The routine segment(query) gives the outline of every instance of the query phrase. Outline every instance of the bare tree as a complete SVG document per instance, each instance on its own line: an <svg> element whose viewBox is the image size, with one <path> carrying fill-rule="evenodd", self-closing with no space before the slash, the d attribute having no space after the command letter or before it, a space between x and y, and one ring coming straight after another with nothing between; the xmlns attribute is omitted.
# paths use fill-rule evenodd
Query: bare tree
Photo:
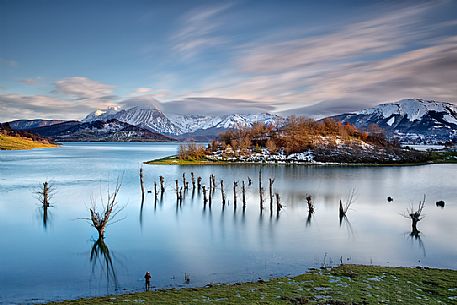
<svg viewBox="0 0 457 305"><path fill-rule="evenodd" d="M90 218L92 225L97 231L99 235L99 239L103 239L104 237L105 230L110 221L111 221L122 211L123 207L118 208L117 196L121 187L121 182L118 177L114 191L111 193L108 186L106 201L107 202L103 203L103 198L101 199L102 211L97 213L97 204L95 200L96 199L92 199L92 206L90 209Z"/></svg>
<svg viewBox="0 0 457 305"><path fill-rule="evenodd" d="M355 200L356 190L354 187L349 193L344 204L343 204L341 200L340 199L339 208L339 217L341 218L345 217L348 210Z"/></svg>
<svg viewBox="0 0 457 305"><path fill-rule="evenodd" d="M234 208L236 211L237 202L236 187L237 189L238 183L239 182L235 181L233 183L233 192L234 204Z"/></svg>
<svg viewBox="0 0 457 305"><path fill-rule="evenodd" d="M55 188L50 182L46 181L40 185L37 191L35 191L36 197L39 200L43 207L49 207L50 205L50 201L53 197L55 194Z"/></svg>
<svg viewBox="0 0 457 305"><path fill-rule="evenodd" d="M414 208L411 204L411 207L407 210L407 214L403 214L404 217L409 218L412 220L412 233L416 235L421 232L417 229L417 223L421 220L423 219L422 211L425 206L426 197L425 193L423 199L423 200L419 202L419 204L417 210L414 210Z"/></svg>
<svg viewBox="0 0 457 305"><path fill-rule="evenodd" d="M195 183L195 179L194 174L195 173L191 172L191 178L192 188L194 191L196 186Z"/></svg>

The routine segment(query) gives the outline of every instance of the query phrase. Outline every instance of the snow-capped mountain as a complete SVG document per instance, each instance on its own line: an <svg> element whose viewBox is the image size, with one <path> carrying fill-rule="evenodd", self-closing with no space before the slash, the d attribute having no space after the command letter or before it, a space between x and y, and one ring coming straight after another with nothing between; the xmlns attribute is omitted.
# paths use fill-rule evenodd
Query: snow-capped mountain
<svg viewBox="0 0 457 305"><path fill-rule="evenodd" d="M97 120L90 122L68 121L63 123L31 129L30 131L36 134L50 138L60 142L61 141L174 141L174 139L155 132L150 131L146 129L113 119L105 121Z"/></svg>
<svg viewBox="0 0 457 305"><path fill-rule="evenodd" d="M387 136L398 138L403 142L416 143L434 143L444 141L457 140L457 106L449 103L417 99L405 99L397 102L382 104L372 108L362 110L358 112L334 116L331 118L350 123L362 129L367 129L370 124L376 124L385 130Z"/></svg>
<svg viewBox="0 0 457 305"><path fill-rule="evenodd" d="M180 115L176 114L166 115L158 109L153 107L138 106L129 109L117 111L98 110L88 115L82 122L92 122L98 120L105 121L113 119L156 132L177 136L187 134L192 134L211 129L216 129L220 131L227 129L251 126L256 122L279 124L285 120L281 116L266 113L262 114L235 114L215 116L207 115Z"/></svg>

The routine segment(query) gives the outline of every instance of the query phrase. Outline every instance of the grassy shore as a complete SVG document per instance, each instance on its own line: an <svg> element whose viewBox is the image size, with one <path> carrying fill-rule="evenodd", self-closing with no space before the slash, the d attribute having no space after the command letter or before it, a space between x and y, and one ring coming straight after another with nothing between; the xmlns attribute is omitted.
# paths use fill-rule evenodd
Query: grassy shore
<svg viewBox="0 0 457 305"><path fill-rule="evenodd" d="M254 162L232 161L216 161L210 160L205 158L197 160L184 160L180 159L175 155L166 157L145 162L145 164L162 165L207 165L240 164L261 164L261 162ZM427 162L413 163L371 164L355 163L341 163L345 165L384 166L412 165L431 164L457 164L457 152L430 152L430 161ZM338 165L340 163L328 163ZM301 163L304 164L314 164L312 163ZM271 162L268 164L276 164Z"/></svg>
<svg viewBox="0 0 457 305"><path fill-rule="evenodd" d="M51 148L58 147L58 145L45 142L34 141L28 138L23 137L9 136L0 133L0 150L26 150L36 148Z"/></svg>
<svg viewBox="0 0 457 305"><path fill-rule="evenodd" d="M169 289L70 301L51 304L66 304L70 305L89 304L97 305L102 304L457 304L457 271L449 270L421 268L386 267L351 265L344 265L336 268L314 270L295 277L276 278L271 280L246 283L215 285L209 285L203 288Z"/></svg>

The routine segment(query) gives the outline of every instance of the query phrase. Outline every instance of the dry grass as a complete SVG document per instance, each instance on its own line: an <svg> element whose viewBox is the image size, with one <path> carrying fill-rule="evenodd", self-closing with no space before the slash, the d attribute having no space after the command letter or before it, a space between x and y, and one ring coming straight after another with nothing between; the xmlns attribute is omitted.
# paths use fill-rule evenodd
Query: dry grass
<svg viewBox="0 0 457 305"><path fill-rule="evenodd" d="M3 134L0 134L0 150L27 150L35 148L51 148L58 147L58 145L49 143L47 142L42 142L34 141L29 138L8 136Z"/></svg>

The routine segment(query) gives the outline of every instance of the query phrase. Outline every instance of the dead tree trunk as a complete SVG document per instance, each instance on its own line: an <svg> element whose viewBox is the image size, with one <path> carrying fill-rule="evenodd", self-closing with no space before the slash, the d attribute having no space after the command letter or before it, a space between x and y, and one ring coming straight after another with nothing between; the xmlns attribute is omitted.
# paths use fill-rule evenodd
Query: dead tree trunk
<svg viewBox="0 0 457 305"><path fill-rule="evenodd" d="M221 187L221 191L222 201L222 205L225 206L226 201L226 197L224 189L224 182L222 179L220 183Z"/></svg>
<svg viewBox="0 0 457 305"><path fill-rule="evenodd" d="M237 202L236 189L238 185L238 183L239 182L235 181L233 183L233 192L234 204L234 208L236 211Z"/></svg>
<svg viewBox="0 0 457 305"><path fill-rule="evenodd" d="M263 205L264 201L263 197L264 193L264 190L262 186L259 191L260 201L260 206L261 212L264 208Z"/></svg>
<svg viewBox="0 0 457 305"><path fill-rule="evenodd" d="M199 176L197 179L197 186L198 192L200 192L202 185L201 184L202 178Z"/></svg>
<svg viewBox="0 0 457 305"><path fill-rule="evenodd" d="M243 179L242 184L242 194L243 210L244 210L246 206L245 193L245 183Z"/></svg>
<svg viewBox="0 0 457 305"><path fill-rule="evenodd" d="M415 209L411 206L410 210L408 210L408 215L409 217L412 221L412 234L414 234L418 235L420 232L417 228L417 223L424 217L422 216L421 215L422 211L425 205L426 196L425 194L423 200L419 202L419 205L417 210L413 210ZM403 216L407 217L406 215Z"/></svg>
<svg viewBox="0 0 457 305"><path fill-rule="evenodd" d="M154 182L154 191L155 199L155 203L157 203L158 197L159 192L158 192L157 188L157 184L158 183Z"/></svg>
<svg viewBox="0 0 457 305"><path fill-rule="evenodd" d="M177 203L182 201L182 188L183 187L179 188L179 184L178 180L175 180L176 187L175 189L177 201Z"/></svg>
<svg viewBox="0 0 457 305"><path fill-rule="evenodd" d="M140 179L140 183L142 195L142 204L144 201L144 193L145 191L144 186L144 182L143 167L142 168L141 166L139 175Z"/></svg>
<svg viewBox="0 0 457 305"><path fill-rule="evenodd" d="M183 182L184 190L187 190L188 188L188 182L186 180L185 173L183 173Z"/></svg>
<svg viewBox="0 0 457 305"><path fill-rule="evenodd" d="M280 197L278 193L274 194L276 195L276 201L277 209L277 213L278 215L282 207L282 204L280 202Z"/></svg>
<svg viewBox="0 0 457 305"><path fill-rule="evenodd" d="M311 215L314 211L314 206L313 204L311 195L307 194L306 197L307 202L308 206L308 210L310 214L311 212Z"/></svg>
<svg viewBox="0 0 457 305"><path fill-rule="evenodd" d="M206 205L208 200L207 197L206 186L203 185L202 188L203 194L204 198L203 196L204 202L205 207Z"/></svg>
<svg viewBox="0 0 457 305"><path fill-rule="evenodd" d="M212 192L210 187L210 191L208 193L209 207L211 207L212 203Z"/></svg>
<svg viewBox="0 0 457 305"><path fill-rule="evenodd" d="M342 202L340 199L339 206L339 217L342 218L345 216L345 213Z"/></svg>
<svg viewBox="0 0 457 305"><path fill-rule="evenodd" d="M41 191L37 191L36 193L40 196L38 196L44 208L46 208L50 206L51 188L47 180L43 184Z"/></svg>
<svg viewBox="0 0 457 305"><path fill-rule="evenodd" d="M276 179L269 178L269 186L270 202L270 209L272 212L273 206L273 201L274 197L273 192L273 184L275 180Z"/></svg>
<svg viewBox="0 0 457 305"><path fill-rule="evenodd" d="M195 173L191 172L191 178L192 188L194 191L196 187L194 174Z"/></svg>
<svg viewBox="0 0 457 305"><path fill-rule="evenodd" d="M164 178L165 177L161 176L159 177L160 181L161 194L163 194L165 191L164 182Z"/></svg>
<svg viewBox="0 0 457 305"><path fill-rule="evenodd" d="M250 177L248 175L247 179L248 177L248 186L251 186L252 185L252 181Z"/></svg>

